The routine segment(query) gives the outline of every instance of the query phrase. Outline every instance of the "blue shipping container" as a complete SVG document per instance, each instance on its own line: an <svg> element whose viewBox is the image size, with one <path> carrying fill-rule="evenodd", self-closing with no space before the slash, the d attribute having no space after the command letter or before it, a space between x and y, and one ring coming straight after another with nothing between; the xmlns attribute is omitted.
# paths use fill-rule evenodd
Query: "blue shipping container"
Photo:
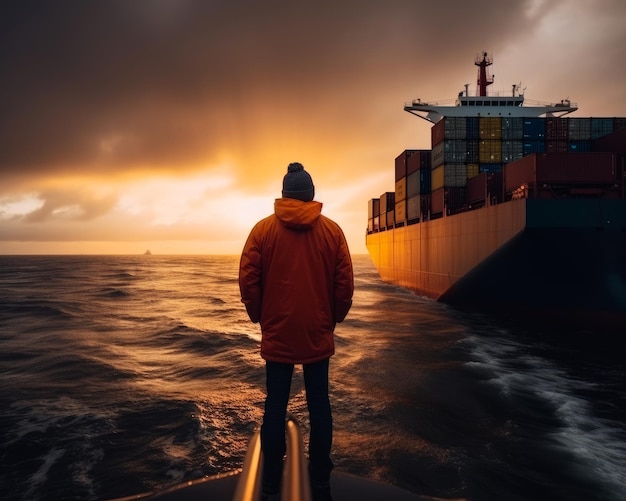
<svg viewBox="0 0 626 501"><path fill-rule="evenodd" d="M467 140L477 140L479 137L479 117L467 117L466 122Z"/></svg>
<svg viewBox="0 0 626 501"><path fill-rule="evenodd" d="M613 132L613 118L591 118L591 139L596 139L603 136L607 135Z"/></svg>
<svg viewBox="0 0 626 501"><path fill-rule="evenodd" d="M480 164L479 167L479 172L482 173L487 173L489 174L502 172L502 164L493 164L489 163L491 164Z"/></svg>
<svg viewBox="0 0 626 501"><path fill-rule="evenodd" d="M546 151L545 142L544 140L525 140L523 143L523 156L529 155L533 153L543 153Z"/></svg>
<svg viewBox="0 0 626 501"><path fill-rule="evenodd" d="M478 140L467 140L467 154L466 163L470 164L479 162L479 144Z"/></svg>
<svg viewBox="0 0 626 501"><path fill-rule="evenodd" d="M545 138L545 118L524 118L523 129L523 138L533 140L541 140Z"/></svg>
<svg viewBox="0 0 626 501"><path fill-rule="evenodd" d="M502 117L502 139L507 140L519 140L523 139L523 127L524 119L521 117Z"/></svg>

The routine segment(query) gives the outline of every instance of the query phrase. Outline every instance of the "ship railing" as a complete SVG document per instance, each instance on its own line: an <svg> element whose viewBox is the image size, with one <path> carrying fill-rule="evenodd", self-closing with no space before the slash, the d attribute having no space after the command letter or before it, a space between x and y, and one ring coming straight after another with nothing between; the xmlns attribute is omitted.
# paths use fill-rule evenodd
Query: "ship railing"
<svg viewBox="0 0 626 501"><path fill-rule="evenodd" d="M283 467L283 472L281 492L281 499L295 501L308 501L312 499L307 465L304 453L304 446L300 427L295 417L289 413L286 420L286 442L287 446L286 457ZM261 499L261 492L263 461L260 432L257 430L250 441L233 499L233 501L257 501Z"/></svg>
<svg viewBox="0 0 626 501"><path fill-rule="evenodd" d="M572 108L578 109L578 104L568 99L564 99L557 102L549 102L529 99L524 97L524 95L512 96L510 92L506 94L503 92L498 91L494 92L490 92L487 96L463 96L462 99L470 99L475 100L489 98L505 97L509 98L514 97L524 99L524 106L537 107ZM427 107L449 106L458 105L459 99L450 99L423 101L420 99L415 99L410 102L405 102L404 109L411 109L415 107Z"/></svg>
<svg viewBox="0 0 626 501"><path fill-rule="evenodd" d="M405 108L410 108L418 106L421 107L429 107L446 106L450 106L455 104L455 99L431 100L427 102L419 99L415 99L410 102L405 102Z"/></svg>

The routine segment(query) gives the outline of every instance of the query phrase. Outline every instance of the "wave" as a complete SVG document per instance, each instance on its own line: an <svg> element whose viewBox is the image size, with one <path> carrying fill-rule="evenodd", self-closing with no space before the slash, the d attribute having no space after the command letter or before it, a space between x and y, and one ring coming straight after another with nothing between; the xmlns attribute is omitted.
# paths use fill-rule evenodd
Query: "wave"
<svg viewBox="0 0 626 501"><path fill-rule="evenodd" d="M497 388L516 410L512 415L515 422L532 423L532 429L517 429L511 432L518 436L524 435L524 443L548 446L556 453L574 458L569 460L578 470L576 474L590 484L602 481L603 485L597 487L598 492L606 492L607 499L614 499L610 492L626 492L626 477L622 474L626 469L626 433L621 422L599 417L592 402L585 396L597 393L596 384L572 374L567 368L559 366L555 360L549 360L535 352L547 349L535 341L531 345L525 344L523 337L513 338L511 332L504 330L489 336L489 343L483 336L470 336L463 341L470 350L472 360L467 362L467 367L481 375L481 379Z"/></svg>
<svg viewBox="0 0 626 501"><path fill-rule="evenodd" d="M136 275L132 273L125 271L122 272L106 273L101 274L101 278L108 279L116 279L126 281L132 280L136 278Z"/></svg>
<svg viewBox="0 0 626 501"><path fill-rule="evenodd" d="M42 318L62 318L71 318L75 316L56 303L43 301L34 301L26 300L13 302L10 300L4 300L0 306L0 315L12 316L12 321L15 317Z"/></svg>
<svg viewBox="0 0 626 501"><path fill-rule="evenodd" d="M104 297L121 298L126 298L132 295L131 293L125 290L114 288L108 287L101 290L99 295Z"/></svg>

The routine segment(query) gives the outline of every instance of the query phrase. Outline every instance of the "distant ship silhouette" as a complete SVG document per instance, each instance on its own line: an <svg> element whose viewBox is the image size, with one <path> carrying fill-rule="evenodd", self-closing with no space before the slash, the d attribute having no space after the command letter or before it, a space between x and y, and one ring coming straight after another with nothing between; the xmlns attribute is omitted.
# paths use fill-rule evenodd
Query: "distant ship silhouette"
<svg viewBox="0 0 626 501"><path fill-rule="evenodd" d="M148 248L144 253L143 255L150 255L152 254L150 250Z"/></svg>

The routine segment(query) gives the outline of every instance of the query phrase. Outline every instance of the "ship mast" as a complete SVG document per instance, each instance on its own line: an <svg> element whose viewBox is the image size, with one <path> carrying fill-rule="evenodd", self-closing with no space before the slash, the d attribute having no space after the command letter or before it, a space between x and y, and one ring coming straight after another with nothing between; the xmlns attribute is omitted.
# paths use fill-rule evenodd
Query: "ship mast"
<svg viewBox="0 0 626 501"><path fill-rule="evenodd" d="M475 65L479 66L477 84L477 88L478 96L487 96L487 86L493 84L494 80L494 75L488 75L487 67L493 64L492 58L487 58L487 52L483 52L481 60L480 56L476 56Z"/></svg>

